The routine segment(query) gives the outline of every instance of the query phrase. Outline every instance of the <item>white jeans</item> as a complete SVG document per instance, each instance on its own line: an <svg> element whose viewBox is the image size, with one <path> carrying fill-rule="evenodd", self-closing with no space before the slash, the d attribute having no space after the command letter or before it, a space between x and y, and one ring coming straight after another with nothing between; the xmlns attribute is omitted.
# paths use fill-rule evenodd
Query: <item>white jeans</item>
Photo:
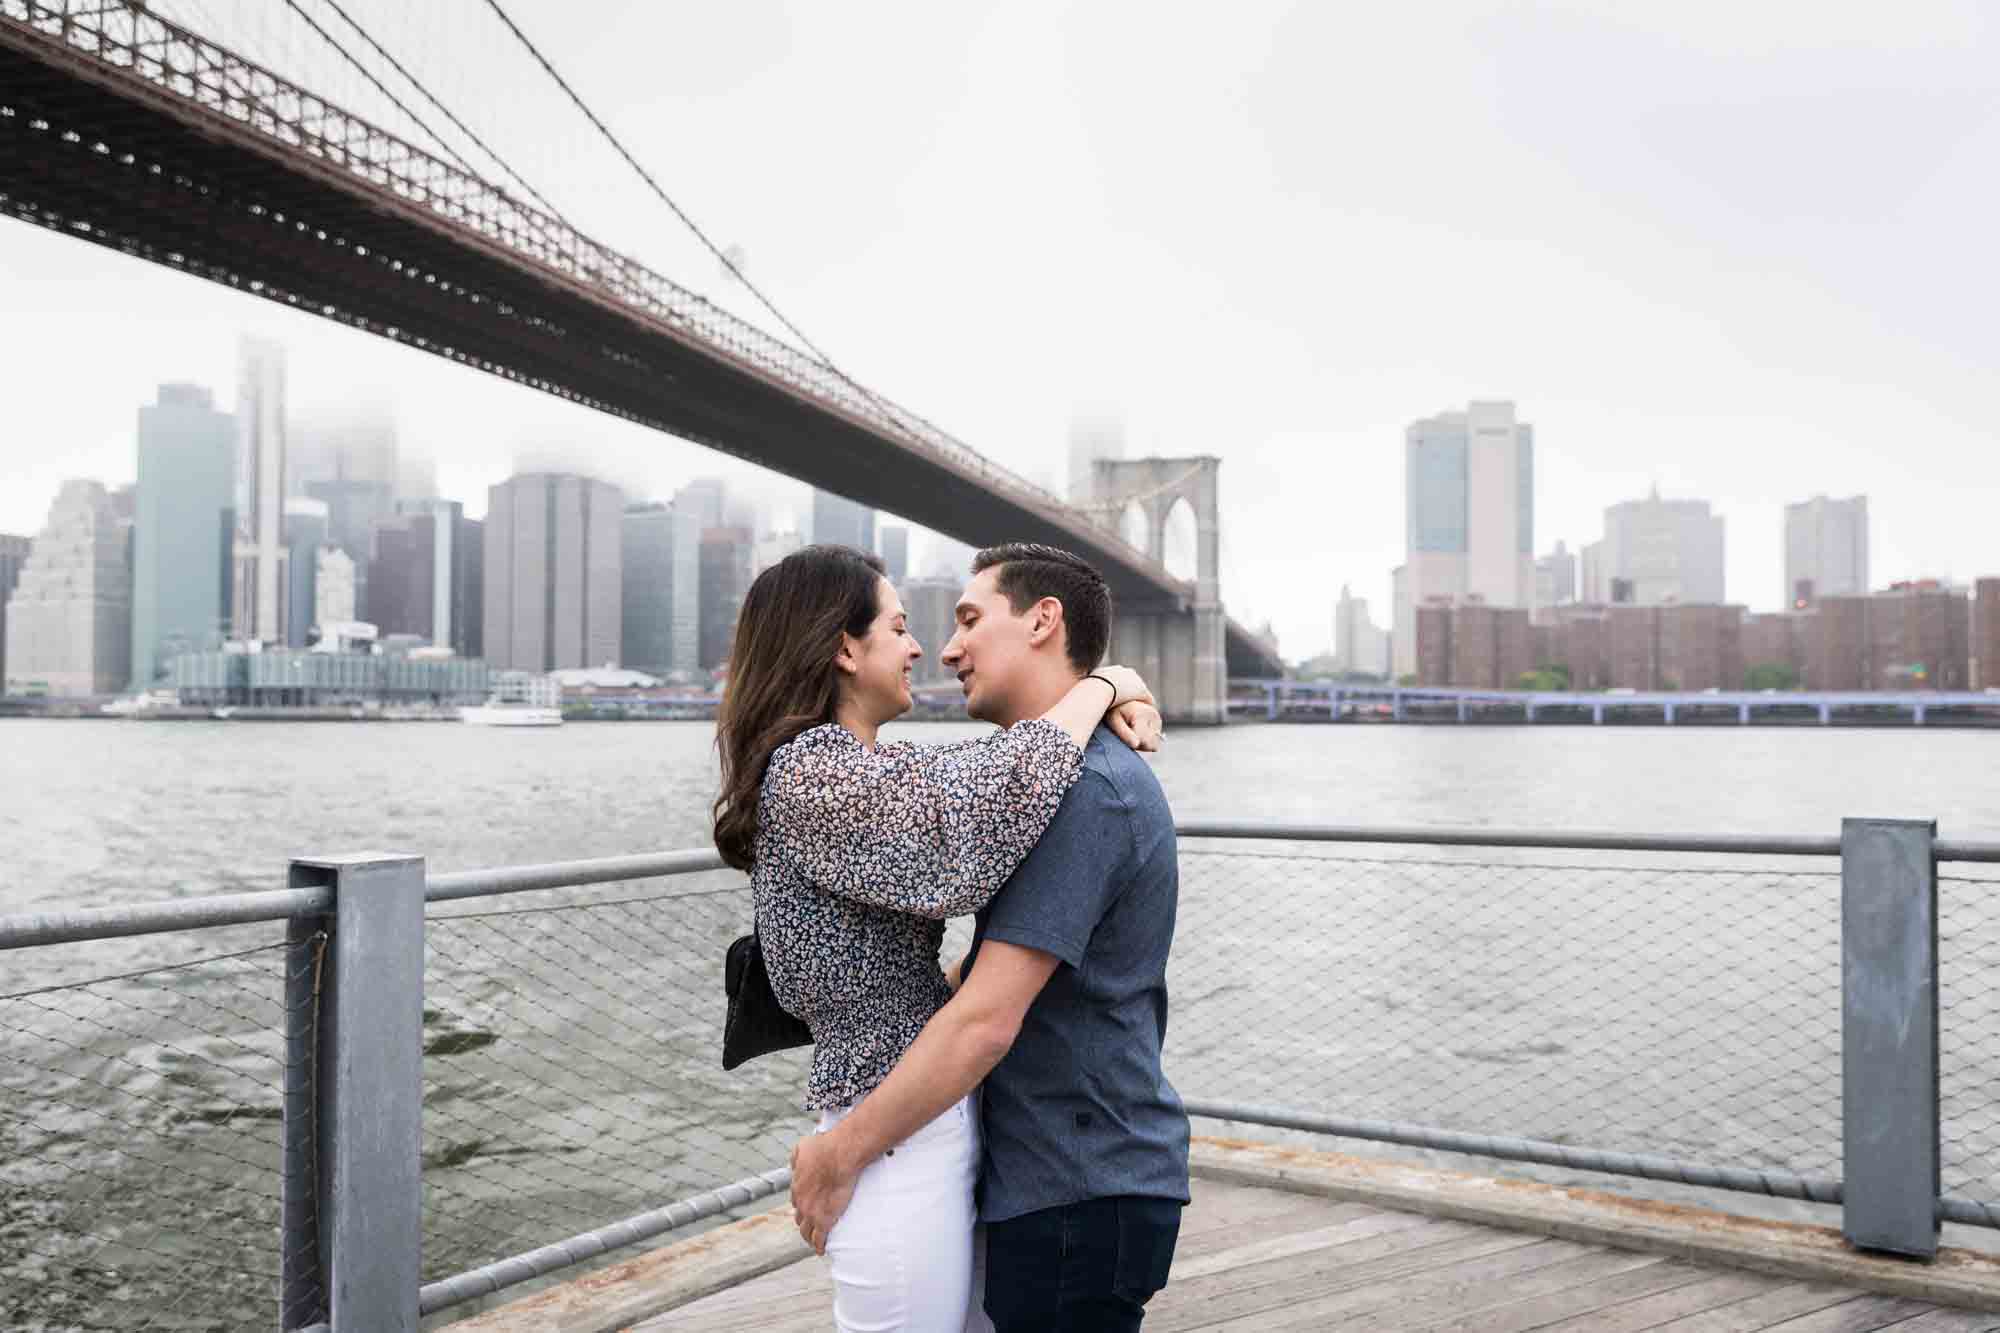
<svg viewBox="0 0 2000 1333"><path fill-rule="evenodd" d="M848 1208L828 1235L827 1252L835 1287L835 1324L840 1333L992 1333L983 1308L983 1266L976 1252L974 1189L982 1155L977 1093L965 1098L863 1170ZM852 1107L823 1111L818 1127L823 1132L839 1122Z"/></svg>

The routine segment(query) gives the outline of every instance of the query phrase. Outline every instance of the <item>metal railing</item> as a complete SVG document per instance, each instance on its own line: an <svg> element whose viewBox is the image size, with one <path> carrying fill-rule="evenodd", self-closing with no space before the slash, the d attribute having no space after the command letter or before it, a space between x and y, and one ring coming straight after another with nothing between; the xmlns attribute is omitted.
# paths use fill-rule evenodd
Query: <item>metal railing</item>
<svg viewBox="0 0 2000 1333"><path fill-rule="evenodd" d="M0 945L18 963L0 1012L0 1325L28 1327L268 1326L274 1302L283 1328L397 1329L782 1193L786 1151L808 1124L799 1110L805 1051L719 1070L722 949L749 918L748 886L706 850L432 875L411 855L299 859L282 891L0 919ZM1168 1070L1197 1118L1320 1134L1839 1205L1849 1237L1866 1247L1929 1254L1945 1221L2000 1228L2000 871L2000 844L1941 842L1926 823L1849 820L1838 837L1762 838L1184 823Z"/></svg>

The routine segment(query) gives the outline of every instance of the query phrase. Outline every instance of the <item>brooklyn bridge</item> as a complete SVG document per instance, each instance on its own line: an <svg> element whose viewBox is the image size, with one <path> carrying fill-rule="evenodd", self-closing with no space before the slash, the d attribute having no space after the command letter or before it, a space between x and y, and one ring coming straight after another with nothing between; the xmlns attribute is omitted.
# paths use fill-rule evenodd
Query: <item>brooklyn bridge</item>
<svg viewBox="0 0 2000 1333"><path fill-rule="evenodd" d="M1226 615L1220 586L1218 460L1207 457L1099 462L1092 505L1075 507L850 377L800 337L777 337L566 221L523 182L503 185L315 92L329 71L310 57L281 72L238 52L228 31L198 31L143 0L0 0L0 208L13 217L316 315L735 456L979 546L1000 540L1046 541L1078 551L1104 570L1119 605L1112 655L1145 673L1172 719L1221 722L1228 678L1278 675L1270 650ZM1181 503L1193 509L1197 537L1194 579L1175 578L1163 560L1167 517ZM365 42L335 50L379 87L401 63L356 24Z"/></svg>

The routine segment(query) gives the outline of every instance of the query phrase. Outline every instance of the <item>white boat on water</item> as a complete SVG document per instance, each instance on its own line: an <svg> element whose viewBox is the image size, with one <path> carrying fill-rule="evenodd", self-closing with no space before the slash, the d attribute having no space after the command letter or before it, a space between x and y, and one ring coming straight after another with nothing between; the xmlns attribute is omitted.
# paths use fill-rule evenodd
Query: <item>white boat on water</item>
<svg viewBox="0 0 2000 1333"><path fill-rule="evenodd" d="M459 719L468 724L488 726L535 727L562 725L561 686L554 678L525 672L502 672L495 675L489 697L482 705L459 708Z"/></svg>

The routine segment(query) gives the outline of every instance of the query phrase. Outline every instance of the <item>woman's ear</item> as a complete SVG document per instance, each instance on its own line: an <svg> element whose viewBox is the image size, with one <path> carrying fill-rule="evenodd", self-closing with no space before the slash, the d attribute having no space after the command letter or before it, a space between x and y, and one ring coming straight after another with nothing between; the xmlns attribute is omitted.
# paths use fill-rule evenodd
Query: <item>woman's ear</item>
<svg viewBox="0 0 2000 1333"><path fill-rule="evenodd" d="M858 675L859 661L854 639L843 631L834 659L834 665L837 671L849 676Z"/></svg>

